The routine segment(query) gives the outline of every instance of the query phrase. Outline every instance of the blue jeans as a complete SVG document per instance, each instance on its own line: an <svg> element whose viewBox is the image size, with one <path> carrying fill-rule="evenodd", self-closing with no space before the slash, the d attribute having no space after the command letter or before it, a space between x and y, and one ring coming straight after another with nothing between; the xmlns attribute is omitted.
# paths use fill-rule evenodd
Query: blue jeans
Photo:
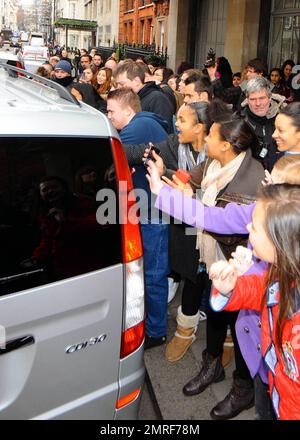
<svg viewBox="0 0 300 440"><path fill-rule="evenodd" d="M146 291L146 335L158 338L166 335L167 327L168 282L169 267L168 256L168 225L162 224L141 224L141 230L144 252L145 285Z"/></svg>

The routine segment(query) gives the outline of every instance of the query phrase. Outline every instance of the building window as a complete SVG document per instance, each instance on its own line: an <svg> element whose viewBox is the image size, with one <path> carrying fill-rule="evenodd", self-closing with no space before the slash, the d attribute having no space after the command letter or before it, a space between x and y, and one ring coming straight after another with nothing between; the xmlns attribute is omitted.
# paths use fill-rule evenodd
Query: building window
<svg viewBox="0 0 300 440"><path fill-rule="evenodd" d="M106 27L105 25L105 39L109 46L111 42L111 25L107 25Z"/></svg>
<svg viewBox="0 0 300 440"><path fill-rule="evenodd" d="M95 0L92 3L92 18L95 19L96 19L97 15L97 1Z"/></svg>
<svg viewBox="0 0 300 440"><path fill-rule="evenodd" d="M296 63L300 58L300 1L274 0L273 2L270 37L270 42L269 64L270 68L277 66L281 66L284 61L288 59L293 59Z"/></svg>
<svg viewBox="0 0 300 440"><path fill-rule="evenodd" d="M99 43L100 46L103 41L103 26L100 26L99 29L98 37Z"/></svg>
<svg viewBox="0 0 300 440"><path fill-rule="evenodd" d="M300 1L298 0L274 0L273 3L273 8L275 11L291 9L295 9L300 8Z"/></svg>
<svg viewBox="0 0 300 440"><path fill-rule="evenodd" d="M128 24L126 23L124 23L124 42L128 41Z"/></svg>
<svg viewBox="0 0 300 440"><path fill-rule="evenodd" d="M140 30L141 28L140 40L141 44L145 44L145 21L143 20L141 20L141 26Z"/></svg>
<svg viewBox="0 0 300 440"><path fill-rule="evenodd" d="M147 22L147 29L146 44L152 44L153 40L153 34L152 36L153 30L152 19L148 19Z"/></svg>
<svg viewBox="0 0 300 440"><path fill-rule="evenodd" d="M164 21L159 21L159 39L158 41L160 49L162 49L164 48L165 38L165 32Z"/></svg>
<svg viewBox="0 0 300 440"><path fill-rule="evenodd" d="M111 0L107 0L106 8L106 12L108 13L111 12Z"/></svg>
<svg viewBox="0 0 300 440"><path fill-rule="evenodd" d="M150 22L150 44L153 44L154 40L154 27L152 23L152 19Z"/></svg>
<svg viewBox="0 0 300 440"><path fill-rule="evenodd" d="M133 22L130 22L128 26L128 43L130 43L131 45L133 38Z"/></svg>
<svg viewBox="0 0 300 440"><path fill-rule="evenodd" d="M76 18L76 4L74 3L70 3L69 15L71 19L72 17L73 19Z"/></svg>
<svg viewBox="0 0 300 440"><path fill-rule="evenodd" d="M125 7L125 9L126 11L134 9L134 1L132 0L126 0Z"/></svg>

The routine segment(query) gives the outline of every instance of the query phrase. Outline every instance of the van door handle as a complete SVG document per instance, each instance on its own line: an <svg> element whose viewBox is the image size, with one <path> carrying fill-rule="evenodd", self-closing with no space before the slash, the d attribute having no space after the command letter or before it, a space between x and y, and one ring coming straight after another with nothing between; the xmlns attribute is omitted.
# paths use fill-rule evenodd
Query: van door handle
<svg viewBox="0 0 300 440"><path fill-rule="evenodd" d="M35 339L32 335L28 335L6 342L6 343L4 348L0 348L0 355L3 355L18 349L21 348L31 345L35 343Z"/></svg>

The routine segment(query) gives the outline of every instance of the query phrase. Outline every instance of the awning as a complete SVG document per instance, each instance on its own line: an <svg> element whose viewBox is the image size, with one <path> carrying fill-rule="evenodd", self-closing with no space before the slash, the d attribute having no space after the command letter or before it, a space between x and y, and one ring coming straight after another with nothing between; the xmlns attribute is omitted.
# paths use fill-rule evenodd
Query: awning
<svg viewBox="0 0 300 440"><path fill-rule="evenodd" d="M59 18L59 19L55 21L55 27L66 27L66 26L70 29L79 30L92 31L96 31L97 29L97 22L95 21L85 20L73 19L63 18Z"/></svg>

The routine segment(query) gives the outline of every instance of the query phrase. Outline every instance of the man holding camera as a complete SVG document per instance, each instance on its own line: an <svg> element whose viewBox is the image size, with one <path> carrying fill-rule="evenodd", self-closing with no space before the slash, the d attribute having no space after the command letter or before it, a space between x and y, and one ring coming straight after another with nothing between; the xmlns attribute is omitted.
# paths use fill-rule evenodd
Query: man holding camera
<svg viewBox="0 0 300 440"><path fill-rule="evenodd" d="M144 254L144 258L146 298L146 328L145 349L160 345L166 342L167 320L168 280L169 269L168 256L168 224L163 224L159 211L154 208L154 200L151 204L151 193L146 176L147 172L145 165L136 165L133 180L137 198L139 198L140 220ZM168 123L158 115L150 112L142 112L139 96L129 88L122 88L109 92L107 100L107 110L110 121L118 131L126 151L126 145L133 144L146 144L150 142L157 143L167 140Z"/></svg>

